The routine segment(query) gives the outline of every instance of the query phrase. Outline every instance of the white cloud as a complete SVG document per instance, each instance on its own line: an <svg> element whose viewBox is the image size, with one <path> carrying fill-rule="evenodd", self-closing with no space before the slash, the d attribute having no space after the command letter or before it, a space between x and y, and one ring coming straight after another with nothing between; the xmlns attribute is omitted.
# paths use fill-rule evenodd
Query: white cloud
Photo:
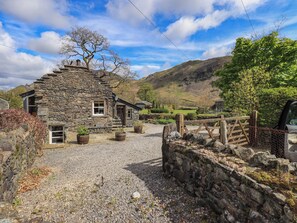
<svg viewBox="0 0 297 223"><path fill-rule="evenodd" d="M57 28L66 28L70 26L69 18L66 14L67 8L67 4L66 0L0 0L0 10L6 13L16 17L26 22L32 23L43 24L51 26Z"/></svg>
<svg viewBox="0 0 297 223"><path fill-rule="evenodd" d="M220 47L216 48L214 47L212 48L211 48L207 50L202 54L201 59L206 59L218 57L229 55L231 54L231 48L227 47Z"/></svg>
<svg viewBox="0 0 297 223"><path fill-rule="evenodd" d="M59 53L62 45L62 40L61 36L57 33L52 31L49 31L41 33L41 37L37 39L30 39L28 43L28 47L33 50L36 51L44 53L55 54Z"/></svg>
<svg viewBox="0 0 297 223"><path fill-rule="evenodd" d="M15 42L10 36L2 27L2 23L0 21L0 59L1 57L0 64L1 69L0 72L0 89L4 89L15 86L21 84L32 83L36 79L44 74L53 68L53 63L50 62L43 59L39 56L35 56L22 52L17 52L15 48Z"/></svg>
<svg viewBox="0 0 297 223"><path fill-rule="evenodd" d="M158 71L162 68L158 65L133 65L132 64L131 69L140 75L140 77L143 77Z"/></svg>
<svg viewBox="0 0 297 223"><path fill-rule="evenodd" d="M231 17L245 16L244 8L241 1L237 0L210 0L206 1L196 0L186 0L182 1L178 0L149 0L151 1L133 0L134 4L149 18L153 20L155 16L161 14L173 18L178 18L170 24L167 27L165 34L167 36L174 41L178 43L182 42L200 30L205 30L219 26L222 22ZM106 7L109 13L114 17L130 23L135 24L145 21L145 17L131 5L121 0L111 0L107 3ZM267 0L243 0L245 7L248 11L253 11L258 7L266 3Z"/></svg>

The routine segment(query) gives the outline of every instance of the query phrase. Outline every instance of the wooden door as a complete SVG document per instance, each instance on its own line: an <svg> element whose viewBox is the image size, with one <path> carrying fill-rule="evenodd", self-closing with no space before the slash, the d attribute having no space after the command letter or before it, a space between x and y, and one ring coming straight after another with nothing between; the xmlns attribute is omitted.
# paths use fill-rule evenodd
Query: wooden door
<svg viewBox="0 0 297 223"><path fill-rule="evenodd" d="M121 119L123 127L124 126L126 125L126 115L125 106L123 105L117 105L117 116Z"/></svg>

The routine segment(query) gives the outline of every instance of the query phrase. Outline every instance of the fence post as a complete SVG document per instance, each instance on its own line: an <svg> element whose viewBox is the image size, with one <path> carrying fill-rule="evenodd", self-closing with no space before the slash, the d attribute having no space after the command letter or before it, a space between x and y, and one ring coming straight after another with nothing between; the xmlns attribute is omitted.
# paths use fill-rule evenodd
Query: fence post
<svg viewBox="0 0 297 223"><path fill-rule="evenodd" d="M228 143L227 132L227 124L226 120L225 120L223 115L221 116L220 127L220 140L224 145Z"/></svg>
<svg viewBox="0 0 297 223"><path fill-rule="evenodd" d="M182 114L178 114L177 113L176 118L177 131L183 136L184 132L184 115Z"/></svg>
<svg viewBox="0 0 297 223"><path fill-rule="evenodd" d="M250 114L249 127L249 135L250 145L253 146L257 146L258 140L257 124L258 120L258 113L257 111L253 111L251 115Z"/></svg>

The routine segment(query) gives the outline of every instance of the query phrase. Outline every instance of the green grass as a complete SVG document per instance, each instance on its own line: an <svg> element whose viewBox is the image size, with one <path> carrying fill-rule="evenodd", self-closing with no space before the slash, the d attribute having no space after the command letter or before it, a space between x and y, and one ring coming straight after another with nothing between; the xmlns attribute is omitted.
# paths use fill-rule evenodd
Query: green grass
<svg viewBox="0 0 297 223"><path fill-rule="evenodd" d="M196 110L174 110L173 112L174 116L176 114L183 114L185 115L189 113L196 113ZM140 111L140 114L148 114L148 109L144 109ZM167 113L164 114L171 114L171 112Z"/></svg>

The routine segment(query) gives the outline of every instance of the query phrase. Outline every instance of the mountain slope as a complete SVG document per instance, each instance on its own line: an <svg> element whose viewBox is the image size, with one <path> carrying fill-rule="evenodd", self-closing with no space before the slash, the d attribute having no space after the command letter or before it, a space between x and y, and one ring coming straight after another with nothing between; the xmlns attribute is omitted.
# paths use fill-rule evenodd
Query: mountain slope
<svg viewBox="0 0 297 223"><path fill-rule="evenodd" d="M219 99L219 90L211 86L212 82L218 78L213 75L216 70L217 70L223 67L227 63L231 61L231 57L221 57L217 58L214 58L203 61L199 60L186 62L171 68L170 69L152 74L147 77L140 80L140 83L146 82L152 84L156 91L159 98L163 103L167 103L179 105L194 106L199 106L204 107L211 106L215 101Z"/></svg>

